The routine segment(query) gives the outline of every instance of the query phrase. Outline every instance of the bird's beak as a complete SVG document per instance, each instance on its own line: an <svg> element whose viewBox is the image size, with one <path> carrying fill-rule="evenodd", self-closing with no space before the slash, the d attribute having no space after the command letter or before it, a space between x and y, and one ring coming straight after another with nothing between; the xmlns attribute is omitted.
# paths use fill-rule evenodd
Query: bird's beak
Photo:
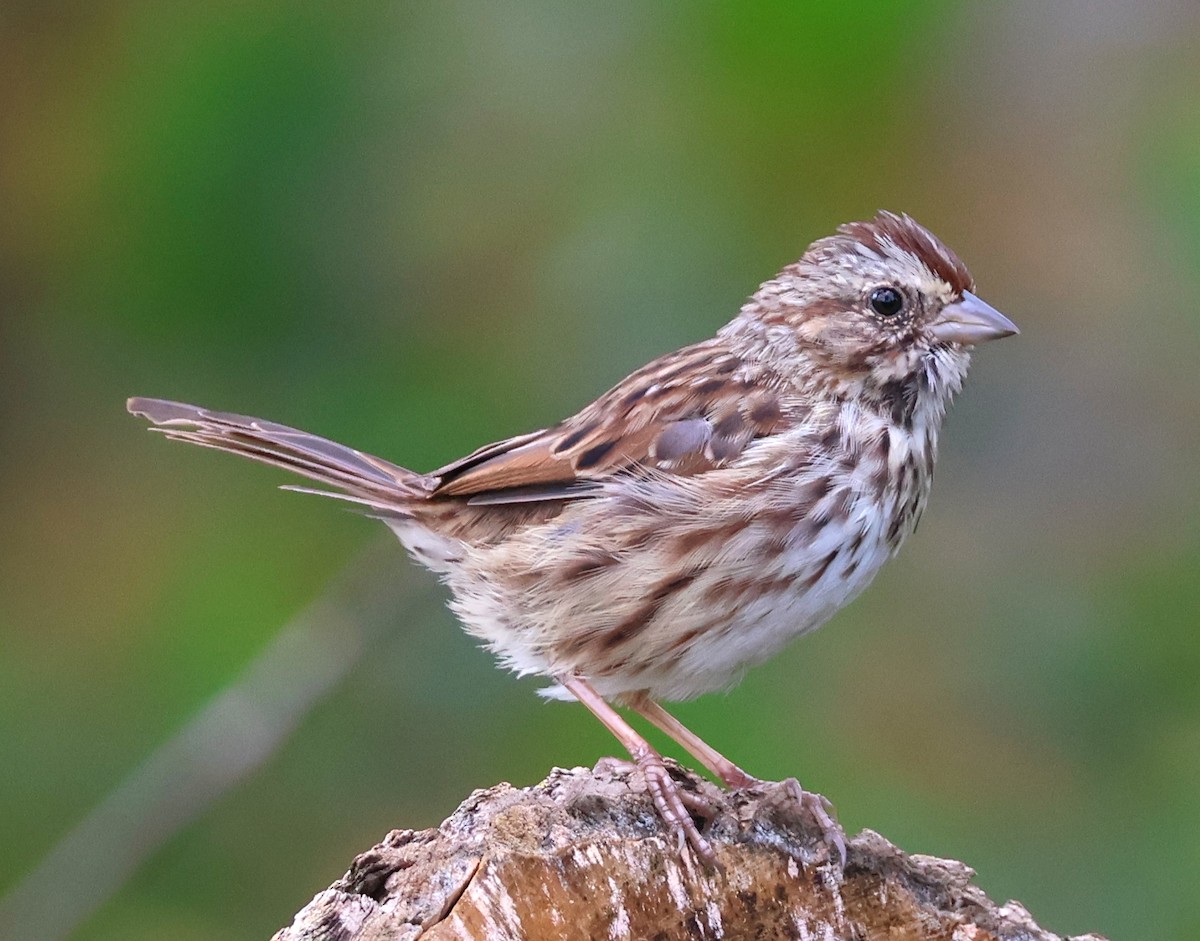
<svg viewBox="0 0 1200 941"><path fill-rule="evenodd" d="M965 290L960 301L946 305L931 325L931 333L938 341L969 345L1018 334L1019 330L1007 317L975 295Z"/></svg>

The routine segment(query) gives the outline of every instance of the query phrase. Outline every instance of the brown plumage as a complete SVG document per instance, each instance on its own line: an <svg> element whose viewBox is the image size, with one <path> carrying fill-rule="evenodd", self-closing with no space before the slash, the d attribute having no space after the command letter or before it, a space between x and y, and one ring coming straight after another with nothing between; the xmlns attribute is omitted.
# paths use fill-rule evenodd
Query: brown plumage
<svg viewBox="0 0 1200 941"><path fill-rule="evenodd" d="M882 213L874 220L846 225L763 284L717 336L653 360L571 417L551 428L494 443L426 475L280 424L160 400L132 399L128 406L169 437L242 455L288 469L334 489L310 491L353 502L389 524L415 559L440 574L453 593L452 608L509 668L554 679L547 695L580 699L609 727L636 758L665 821L707 858L711 856L661 758L607 702L628 704L670 734L731 787L753 780L667 714L657 700L685 698L729 685L795 637L818 627L864 588L917 523L929 490L943 412L965 378L971 345L1017 332L1013 324L972 294L974 283L960 259L909 217Z"/></svg>

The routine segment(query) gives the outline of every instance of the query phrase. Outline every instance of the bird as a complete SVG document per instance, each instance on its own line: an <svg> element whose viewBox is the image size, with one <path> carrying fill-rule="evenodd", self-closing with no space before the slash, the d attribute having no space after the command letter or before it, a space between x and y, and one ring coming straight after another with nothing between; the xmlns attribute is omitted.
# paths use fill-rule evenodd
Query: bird
<svg viewBox="0 0 1200 941"><path fill-rule="evenodd" d="M288 470L323 486L284 486L345 501L389 526L412 558L446 583L458 620L509 670L550 680L545 696L582 702L626 749L668 831L710 864L716 855L692 815L704 816L704 801L678 784L662 754L631 726L617 707L631 709L666 733L729 788L754 786L757 780L678 721L661 704L729 688L795 638L817 629L860 593L918 525L930 491L944 414L964 382L975 345L1019 333L1014 323L975 294L975 282L960 257L908 215L881 211L872 219L844 224L760 286L716 335L655 358L559 424L491 443L430 473L421 473L286 425L167 400L132 397L126 407L168 438L232 453ZM834 831L823 804L815 813Z"/></svg>

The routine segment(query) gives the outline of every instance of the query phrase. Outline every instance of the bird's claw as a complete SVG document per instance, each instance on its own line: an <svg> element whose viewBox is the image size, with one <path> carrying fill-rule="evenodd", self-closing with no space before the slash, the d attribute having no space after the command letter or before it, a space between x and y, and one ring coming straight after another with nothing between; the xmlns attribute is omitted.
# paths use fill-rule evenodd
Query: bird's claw
<svg viewBox="0 0 1200 941"><path fill-rule="evenodd" d="M781 782L785 795L797 803L801 809L809 815L820 829L823 842L837 852L840 863L840 868L844 869L847 861L847 847L844 831L836 819L834 807L823 795L805 790L796 778L788 778Z"/></svg>
<svg viewBox="0 0 1200 941"><path fill-rule="evenodd" d="M655 753L640 755L636 761L658 813L670 830L681 835L705 864L710 867L718 867L716 856L711 845L701 834L692 816L692 811L709 819L715 812L715 807L703 796L685 790L674 780L661 756Z"/></svg>

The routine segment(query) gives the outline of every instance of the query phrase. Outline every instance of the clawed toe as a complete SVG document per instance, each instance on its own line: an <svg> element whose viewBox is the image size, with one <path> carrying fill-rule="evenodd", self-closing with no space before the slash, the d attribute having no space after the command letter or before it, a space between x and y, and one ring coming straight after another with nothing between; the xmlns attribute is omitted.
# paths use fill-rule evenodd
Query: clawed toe
<svg viewBox="0 0 1200 941"><path fill-rule="evenodd" d="M703 796L683 790L671 776L660 755L650 754L638 758L637 764L643 775L657 811L669 829L682 836L706 865L714 867L718 864L711 845L701 834L689 810L693 810L702 816L711 817L715 809Z"/></svg>
<svg viewBox="0 0 1200 941"><path fill-rule="evenodd" d="M627 773L636 770L642 774L656 810L668 828L680 838L681 848L688 843L709 866L715 863L715 855L709 842L701 835L693 817L710 820L717 815L717 807L709 798L680 786L671 775L665 761L656 753L652 753L635 762L608 756L596 762L594 770L599 773Z"/></svg>
<svg viewBox="0 0 1200 941"><path fill-rule="evenodd" d="M711 821L718 813L717 805L710 799L699 793L678 786L678 782L674 782L678 791L679 797L691 816L696 816Z"/></svg>
<svg viewBox="0 0 1200 941"><path fill-rule="evenodd" d="M844 830L836 820L834 806L822 795L804 790L796 778L789 778L782 782L786 794L810 815L821 831L823 841L837 852L843 870L847 860L847 849Z"/></svg>
<svg viewBox="0 0 1200 941"><path fill-rule="evenodd" d="M637 768L636 764L630 760L618 758L614 756L605 756L598 759L593 768L594 773L598 774L629 773Z"/></svg>

